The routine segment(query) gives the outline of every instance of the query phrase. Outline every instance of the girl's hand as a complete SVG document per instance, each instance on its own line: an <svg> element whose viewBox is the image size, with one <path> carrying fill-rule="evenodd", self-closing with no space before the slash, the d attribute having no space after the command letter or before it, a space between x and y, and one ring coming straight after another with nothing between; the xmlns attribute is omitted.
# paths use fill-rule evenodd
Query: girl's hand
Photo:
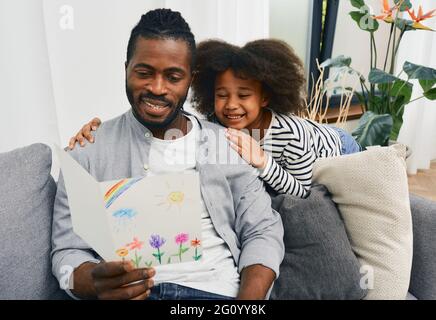
<svg viewBox="0 0 436 320"><path fill-rule="evenodd" d="M76 142L80 142L79 143L82 148L85 144L85 139L93 144L94 140L94 139L92 135L91 136L91 131L96 131L99 126L100 126L101 122L101 120L97 117L96 117L82 127L77 134L70 139L69 144L69 149L73 151Z"/></svg>
<svg viewBox="0 0 436 320"><path fill-rule="evenodd" d="M239 130L228 128L226 130L226 135L227 139L231 142L230 145L233 149L237 151L242 158L254 167L262 170L266 167L267 161L267 157L264 151L260 146L258 142L249 135Z"/></svg>

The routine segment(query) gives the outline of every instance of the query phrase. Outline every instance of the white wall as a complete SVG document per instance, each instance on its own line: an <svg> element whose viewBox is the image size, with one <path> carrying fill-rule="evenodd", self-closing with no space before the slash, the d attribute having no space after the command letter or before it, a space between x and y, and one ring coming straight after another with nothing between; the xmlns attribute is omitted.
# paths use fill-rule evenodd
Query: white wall
<svg viewBox="0 0 436 320"><path fill-rule="evenodd" d="M43 23L42 0L24 1L0 0L0 146L0 153L17 147L21 147L36 142L46 142L51 141L59 143L53 91Z"/></svg>
<svg viewBox="0 0 436 320"><path fill-rule="evenodd" d="M152 1L134 0L127 1L113 0L75 0L69 9L74 14L74 25L72 29L60 27L60 21L65 21L66 12L60 12L65 0L44 0L44 11L48 48L60 134L61 143L66 144L69 137L94 116L107 120L120 114L130 107L125 94L125 86L124 65L126 48L131 29L138 22L141 15L151 9L165 7L180 11L191 27L197 41L209 38L220 38L236 44L242 44L249 40L268 36L268 2L263 0L186 0L182 1L172 0L156 0Z"/></svg>
<svg viewBox="0 0 436 320"><path fill-rule="evenodd" d="M308 64L310 37L312 10L312 0L269 0L270 19L269 23L270 37L280 39L286 41L291 46L292 46L298 55L306 64L306 69L308 69Z"/></svg>
<svg viewBox="0 0 436 320"><path fill-rule="evenodd" d="M361 30L349 14L350 11L357 11L357 9L351 6L350 1L346 0L341 0L339 5L335 37L332 55L334 57L341 55L352 57L352 67L364 75L366 78L370 70L370 36L369 32ZM383 70L383 66L389 35L390 25L381 20L379 30L375 33L375 37L378 53L378 68ZM379 15L381 11L381 1L377 0L365 0L366 4L372 8L374 13ZM345 86L353 85L353 81L345 83ZM356 89L360 90L360 86Z"/></svg>

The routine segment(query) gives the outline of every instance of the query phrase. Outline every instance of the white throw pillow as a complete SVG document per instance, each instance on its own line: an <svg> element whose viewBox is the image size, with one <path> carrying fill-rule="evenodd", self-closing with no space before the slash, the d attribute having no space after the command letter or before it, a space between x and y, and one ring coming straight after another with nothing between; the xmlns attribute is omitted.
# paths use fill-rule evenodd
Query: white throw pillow
<svg viewBox="0 0 436 320"><path fill-rule="evenodd" d="M352 247L362 266L362 277L361 284L367 286L369 290L365 299L405 299L408 291L412 262L413 247L412 224L405 159L406 148L400 144L389 147L375 147L363 152L331 158L322 158L315 163L313 173L313 180L326 186L332 194L332 199L338 206L343 218Z"/></svg>

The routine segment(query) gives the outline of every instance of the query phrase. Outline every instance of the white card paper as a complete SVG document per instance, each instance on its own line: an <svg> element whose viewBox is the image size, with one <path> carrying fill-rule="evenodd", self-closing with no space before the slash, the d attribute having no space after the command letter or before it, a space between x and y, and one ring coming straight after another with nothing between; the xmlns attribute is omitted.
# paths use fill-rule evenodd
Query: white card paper
<svg viewBox="0 0 436 320"><path fill-rule="evenodd" d="M57 146L57 148L68 198L74 232L86 242L106 261L131 260L136 267L147 267L163 264L196 261L200 260L202 256L200 189L198 173L181 173L129 178L110 181L98 182L69 155Z"/></svg>

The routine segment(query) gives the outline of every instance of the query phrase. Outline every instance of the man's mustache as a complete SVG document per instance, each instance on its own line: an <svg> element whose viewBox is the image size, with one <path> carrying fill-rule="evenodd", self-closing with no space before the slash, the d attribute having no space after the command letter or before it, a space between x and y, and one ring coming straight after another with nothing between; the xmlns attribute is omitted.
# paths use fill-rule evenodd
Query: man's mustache
<svg viewBox="0 0 436 320"><path fill-rule="evenodd" d="M151 93L142 93L144 94L140 94L139 98L140 100L145 99L146 99L163 102L163 103L167 104L171 104L171 102L166 99L162 96L158 96Z"/></svg>

